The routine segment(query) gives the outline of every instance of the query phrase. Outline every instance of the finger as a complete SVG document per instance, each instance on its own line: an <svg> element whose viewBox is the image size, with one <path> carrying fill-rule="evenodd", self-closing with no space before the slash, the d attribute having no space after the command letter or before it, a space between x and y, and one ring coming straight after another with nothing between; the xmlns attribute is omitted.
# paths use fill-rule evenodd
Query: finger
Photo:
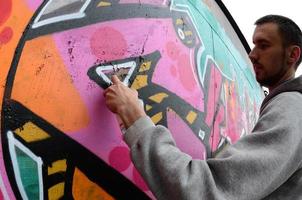
<svg viewBox="0 0 302 200"><path fill-rule="evenodd" d="M110 87L109 87L107 88L103 91L103 92L104 98L110 90Z"/></svg>
<svg viewBox="0 0 302 200"><path fill-rule="evenodd" d="M107 88L103 93L103 96L106 97L106 95L108 92Z"/></svg>
<svg viewBox="0 0 302 200"><path fill-rule="evenodd" d="M105 98L110 94L112 94L114 92L113 85L104 90L103 95Z"/></svg>
<svg viewBox="0 0 302 200"><path fill-rule="evenodd" d="M118 77L116 76L118 75L112 75L111 80L113 84L117 84L121 82L120 81Z"/></svg>
<svg viewBox="0 0 302 200"><path fill-rule="evenodd" d="M133 88L129 88L134 92L137 93L137 90Z"/></svg>

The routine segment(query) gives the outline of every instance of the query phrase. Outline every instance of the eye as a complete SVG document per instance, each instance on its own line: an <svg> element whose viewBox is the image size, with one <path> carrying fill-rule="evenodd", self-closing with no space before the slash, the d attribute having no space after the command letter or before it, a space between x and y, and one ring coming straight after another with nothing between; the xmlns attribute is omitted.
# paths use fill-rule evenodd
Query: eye
<svg viewBox="0 0 302 200"><path fill-rule="evenodd" d="M174 28L179 38L182 42L185 45L190 48L194 47L196 43L196 35L194 26L191 23L189 19L186 16L178 14L175 14L173 18L173 22Z"/></svg>
<svg viewBox="0 0 302 200"><path fill-rule="evenodd" d="M265 43L259 43L261 44L257 45L259 49L264 50L268 48L269 46L269 44Z"/></svg>

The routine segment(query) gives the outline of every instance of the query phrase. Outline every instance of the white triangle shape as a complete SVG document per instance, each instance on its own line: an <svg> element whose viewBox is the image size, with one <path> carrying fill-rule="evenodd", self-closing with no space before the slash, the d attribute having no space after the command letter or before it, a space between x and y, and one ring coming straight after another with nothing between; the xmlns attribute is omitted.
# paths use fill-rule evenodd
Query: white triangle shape
<svg viewBox="0 0 302 200"><path fill-rule="evenodd" d="M114 73L111 74L113 74L117 71L121 69L129 69L126 76L122 81L124 85L129 86L129 80L133 73L135 68L136 68L136 62L134 61L128 61L130 62L120 63L121 64L108 65L100 66L96 68L96 73L109 85L111 85L112 84L111 79L106 75L108 74L104 72L109 71Z"/></svg>

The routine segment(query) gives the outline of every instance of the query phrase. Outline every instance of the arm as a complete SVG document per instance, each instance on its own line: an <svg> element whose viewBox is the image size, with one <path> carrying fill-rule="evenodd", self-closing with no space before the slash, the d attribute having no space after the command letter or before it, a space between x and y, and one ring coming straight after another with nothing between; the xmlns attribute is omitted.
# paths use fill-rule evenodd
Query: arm
<svg viewBox="0 0 302 200"><path fill-rule="evenodd" d="M270 101L272 101L262 112L260 118L253 131L254 133L245 137L219 154L217 158L209 159L205 161L201 160L193 160L190 156L183 153L176 147L173 139L167 129L161 126L155 126L146 115L140 117L127 131L125 135L125 140L131 149L132 160L148 184L150 188L158 199L261 199L268 195L288 179L293 172L300 166L302 151L300 145L302 136L299 131L302 128L301 121L302 116L295 116L299 113L302 113L300 106L294 104L290 106L287 102L296 102L297 97L301 102L301 96L293 96L280 94Z"/></svg>

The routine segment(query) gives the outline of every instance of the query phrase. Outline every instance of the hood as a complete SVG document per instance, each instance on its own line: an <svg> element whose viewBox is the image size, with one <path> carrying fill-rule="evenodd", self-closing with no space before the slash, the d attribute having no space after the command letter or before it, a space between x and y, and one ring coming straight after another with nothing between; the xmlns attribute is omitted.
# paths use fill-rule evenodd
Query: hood
<svg viewBox="0 0 302 200"><path fill-rule="evenodd" d="M281 93L286 92L296 91L302 93L302 75L294 79L290 80L287 81L281 84L277 87L271 92L270 92L268 96L266 96L262 103L260 111L260 114L262 111L266 106L271 99L277 95Z"/></svg>

